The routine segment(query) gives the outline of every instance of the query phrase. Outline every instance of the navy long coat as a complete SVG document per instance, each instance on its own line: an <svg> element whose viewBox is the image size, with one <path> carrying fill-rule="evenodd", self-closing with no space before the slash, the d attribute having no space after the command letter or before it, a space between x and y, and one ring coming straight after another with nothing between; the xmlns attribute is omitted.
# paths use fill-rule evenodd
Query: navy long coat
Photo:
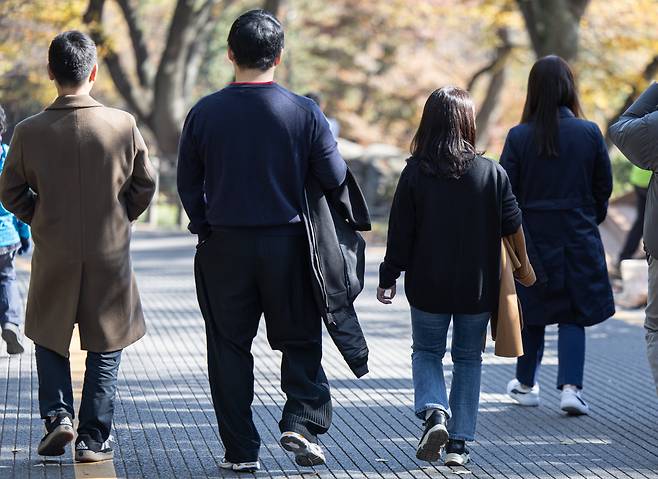
<svg viewBox="0 0 658 479"><path fill-rule="evenodd" d="M500 162L507 172L523 214L523 223L528 243L528 253L538 278L537 284L529 289L518 285L518 293L523 307L525 323L533 325L572 323L588 326L599 323L614 315L615 308L607 271L604 251L598 226L606 218L608 202L612 189L611 165L603 137L596 124L575 117L567 107L561 107L558 142L559 153L557 157L539 156L533 122L518 125L509 132Z"/></svg>

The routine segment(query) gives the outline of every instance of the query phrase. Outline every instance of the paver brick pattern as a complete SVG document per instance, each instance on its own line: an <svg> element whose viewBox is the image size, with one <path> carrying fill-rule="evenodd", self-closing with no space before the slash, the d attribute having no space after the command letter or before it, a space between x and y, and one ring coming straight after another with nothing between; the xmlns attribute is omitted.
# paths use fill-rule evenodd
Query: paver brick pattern
<svg viewBox="0 0 658 479"><path fill-rule="evenodd" d="M588 330L585 390L593 412L589 417L567 418L559 411L559 394L555 387L557 360L555 327L548 330L544 364L540 374L543 402L540 408L520 408L505 396L505 385L514 373L514 360L495 358L490 344L484 358L477 442L473 443L469 468L451 468L418 462L413 454L422 426L413 414L413 392L410 367L410 318L402 290L393 306L385 307L374 299L381 248L373 248L368 256L366 289L356 304L371 349L370 374L359 380L354 378L329 339L325 338L325 368L330 380L335 407L332 430L321 439L327 454L327 466L301 471L279 446L277 425L285 398L279 388L280 354L269 349L263 324L254 343L256 394L253 412L263 440L259 477L388 478L428 478L451 477L494 478L658 478L658 400L647 365L640 322L614 319ZM143 232L136 236L133 257L148 323L148 336L124 352L120 377L114 429L116 456L114 461L117 477L137 478L236 477L219 469L222 453L207 381L204 325L197 306L192 271L194 240L187 235ZM0 354L0 478L61 478L76 477L70 454L57 461L44 462L35 452L43 427L38 415L37 395L38 383L32 348L19 358ZM21 289L26 293L27 275L21 274ZM445 360L449 380L450 355Z"/></svg>

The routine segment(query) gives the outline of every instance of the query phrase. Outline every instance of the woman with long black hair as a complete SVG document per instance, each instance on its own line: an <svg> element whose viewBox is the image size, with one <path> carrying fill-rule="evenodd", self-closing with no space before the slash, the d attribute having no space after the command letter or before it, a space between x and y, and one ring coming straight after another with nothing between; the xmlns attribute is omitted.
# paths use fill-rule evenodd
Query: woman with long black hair
<svg viewBox="0 0 658 479"><path fill-rule="evenodd" d="M529 74L527 97L521 123L509 132L500 162L507 172L522 211L529 256L537 275L537 284L530 288L519 287L518 292L524 312L523 346L525 355L518 359L515 378L508 383L507 392L518 403L525 406L536 406L540 403L537 375L543 356L545 326L558 324L558 369L557 386L561 391L561 409L571 415L588 414L589 407L581 395L585 357L585 328L610 318L615 312L603 246L597 226L606 218L608 202L612 189L611 167L605 142L597 125L583 119L573 74L567 62L556 56L548 56L537 61Z"/></svg>
<svg viewBox="0 0 658 479"><path fill-rule="evenodd" d="M474 106L467 92L458 88L445 87L433 92L426 103L420 124L411 147L412 155L400 177L391 210L385 261L381 264L377 299L387 305L395 295L397 278L406 270L405 289L410 303L413 341L412 367L415 396L415 414L426 424L415 455L421 460L437 461L446 445L446 465L462 465L469 461L469 452L464 442L474 440L480 388L482 348L488 322L498 303L501 237L516 233L521 227L521 214L505 171L499 164L479 155L475 148L475 129ZM454 321L451 353L453 364L452 382L449 398L446 389L442 365L449 326Z"/></svg>

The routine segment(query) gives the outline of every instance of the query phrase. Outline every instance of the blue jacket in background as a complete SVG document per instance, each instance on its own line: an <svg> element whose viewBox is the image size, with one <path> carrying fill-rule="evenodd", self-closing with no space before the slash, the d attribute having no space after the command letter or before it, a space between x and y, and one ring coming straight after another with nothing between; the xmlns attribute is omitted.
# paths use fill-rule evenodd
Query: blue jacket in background
<svg viewBox="0 0 658 479"><path fill-rule="evenodd" d="M522 211L529 256L538 278L537 284L529 289L518 285L518 292L524 311L524 322L535 325L573 323L588 326L609 319L615 312L612 292L608 276L604 250L598 226L606 218L608 201L612 191L611 165L603 136L595 123L576 118L567 107L560 108L558 141L559 153L557 157L547 157L539 154L533 122L518 125L509 132L501 159L501 164L507 172L515 195Z"/></svg>
<svg viewBox="0 0 658 479"><path fill-rule="evenodd" d="M12 249L16 249L20 246L21 238L30 238L31 235L29 226L17 219L13 214L6 210L0 202L0 254L3 254ZM6 144L0 144L0 173L2 172L9 149Z"/></svg>

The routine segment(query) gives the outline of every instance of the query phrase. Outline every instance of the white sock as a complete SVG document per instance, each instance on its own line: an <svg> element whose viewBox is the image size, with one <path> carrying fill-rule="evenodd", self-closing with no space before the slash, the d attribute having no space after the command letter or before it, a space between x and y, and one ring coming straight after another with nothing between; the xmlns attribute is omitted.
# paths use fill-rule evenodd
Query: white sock
<svg viewBox="0 0 658 479"><path fill-rule="evenodd" d="M577 392L579 391L578 387L574 385L570 384L567 384L563 385L562 391L573 390L571 391Z"/></svg>

